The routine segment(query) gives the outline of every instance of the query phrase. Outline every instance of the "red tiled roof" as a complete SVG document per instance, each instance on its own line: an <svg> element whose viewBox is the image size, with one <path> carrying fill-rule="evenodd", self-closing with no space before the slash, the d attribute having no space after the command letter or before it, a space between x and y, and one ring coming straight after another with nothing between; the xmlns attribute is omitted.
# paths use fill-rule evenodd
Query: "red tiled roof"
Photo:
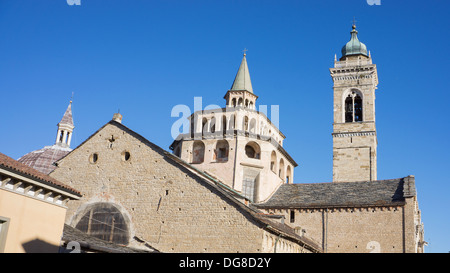
<svg viewBox="0 0 450 273"><path fill-rule="evenodd" d="M69 192L76 195L81 196L80 192L74 189L47 175L36 170L35 169L17 161L7 156L0 152L0 167L3 167L15 172L33 179L36 179L48 185L56 187Z"/></svg>

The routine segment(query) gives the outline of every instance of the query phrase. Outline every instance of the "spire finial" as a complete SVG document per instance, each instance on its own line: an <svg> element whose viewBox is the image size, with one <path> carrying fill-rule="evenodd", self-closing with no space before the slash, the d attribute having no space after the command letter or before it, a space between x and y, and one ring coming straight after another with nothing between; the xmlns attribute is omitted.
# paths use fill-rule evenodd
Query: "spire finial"
<svg viewBox="0 0 450 273"><path fill-rule="evenodd" d="M244 51L243 56L246 56L246 51L248 51L248 49L244 48L243 53Z"/></svg>
<svg viewBox="0 0 450 273"><path fill-rule="evenodd" d="M355 18L355 16L354 16L352 24L352 28L355 29L356 29L356 22L357 22Z"/></svg>

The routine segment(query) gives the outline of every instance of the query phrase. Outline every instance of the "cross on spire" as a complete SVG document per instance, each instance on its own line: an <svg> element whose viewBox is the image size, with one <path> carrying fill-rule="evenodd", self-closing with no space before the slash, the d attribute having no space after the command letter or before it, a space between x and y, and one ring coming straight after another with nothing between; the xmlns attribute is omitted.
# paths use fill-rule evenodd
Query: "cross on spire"
<svg viewBox="0 0 450 273"><path fill-rule="evenodd" d="M244 48L243 53L244 51L243 55L246 56L246 51L248 51L248 49Z"/></svg>
<svg viewBox="0 0 450 273"><path fill-rule="evenodd" d="M356 22L357 22L355 18L354 16L352 24L355 28L356 26Z"/></svg>

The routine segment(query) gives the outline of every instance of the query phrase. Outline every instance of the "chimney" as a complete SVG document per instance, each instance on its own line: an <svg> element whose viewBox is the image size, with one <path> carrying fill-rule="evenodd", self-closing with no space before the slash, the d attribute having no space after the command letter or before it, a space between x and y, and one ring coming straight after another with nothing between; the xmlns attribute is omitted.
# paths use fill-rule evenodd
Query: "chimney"
<svg viewBox="0 0 450 273"><path fill-rule="evenodd" d="M122 115L119 113L115 113L113 116L113 120L119 123L121 123L122 119Z"/></svg>

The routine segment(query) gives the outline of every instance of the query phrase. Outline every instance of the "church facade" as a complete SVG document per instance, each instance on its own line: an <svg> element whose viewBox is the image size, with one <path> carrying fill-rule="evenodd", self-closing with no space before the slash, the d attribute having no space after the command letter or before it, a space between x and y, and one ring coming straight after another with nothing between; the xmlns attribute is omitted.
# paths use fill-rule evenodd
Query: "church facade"
<svg viewBox="0 0 450 273"><path fill-rule="evenodd" d="M122 124L120 115L116 115L114 119L106 124L70 153L57 162L57 167L50 175L78 189L84 195L80 199L69 203L66 218L66 224L91 236L110 242L138 249L165 252L249 252L253 253L276 252L321 252L321 246L291 227L282 224L279 217L274 217L250 205L248 198L219 181L152 143Z"/></svg>
<svg viewBox="0 0 450 273"><path fill-rule="evenodd" d="M256 110L257 97L252 86L245 53L232 85L225 95L225 108L196 111L189 117L190 133L178 135L170 146L171 154L122 124L122 116L118 114L76 148L55 161L51 176L80 191L83 196L78 200L68 202L66 224L90 235L107 241L142 249L155 249L162 252L401 252L423 252L425 247L423 226L418 202L414 176L382 180L377 179L377 141L375 121L375 93L378 83L377 69L366 46L359 41L355 25L353 26L350 40L342 49L342 58L336 59L330 73L333 83L333 177L330 183L306 183L294 180L294 169L298 164L283 147L285 136L265 114ZM57 135L62 142L69 140L63 129L74 130L64 125Z"/></svg>

